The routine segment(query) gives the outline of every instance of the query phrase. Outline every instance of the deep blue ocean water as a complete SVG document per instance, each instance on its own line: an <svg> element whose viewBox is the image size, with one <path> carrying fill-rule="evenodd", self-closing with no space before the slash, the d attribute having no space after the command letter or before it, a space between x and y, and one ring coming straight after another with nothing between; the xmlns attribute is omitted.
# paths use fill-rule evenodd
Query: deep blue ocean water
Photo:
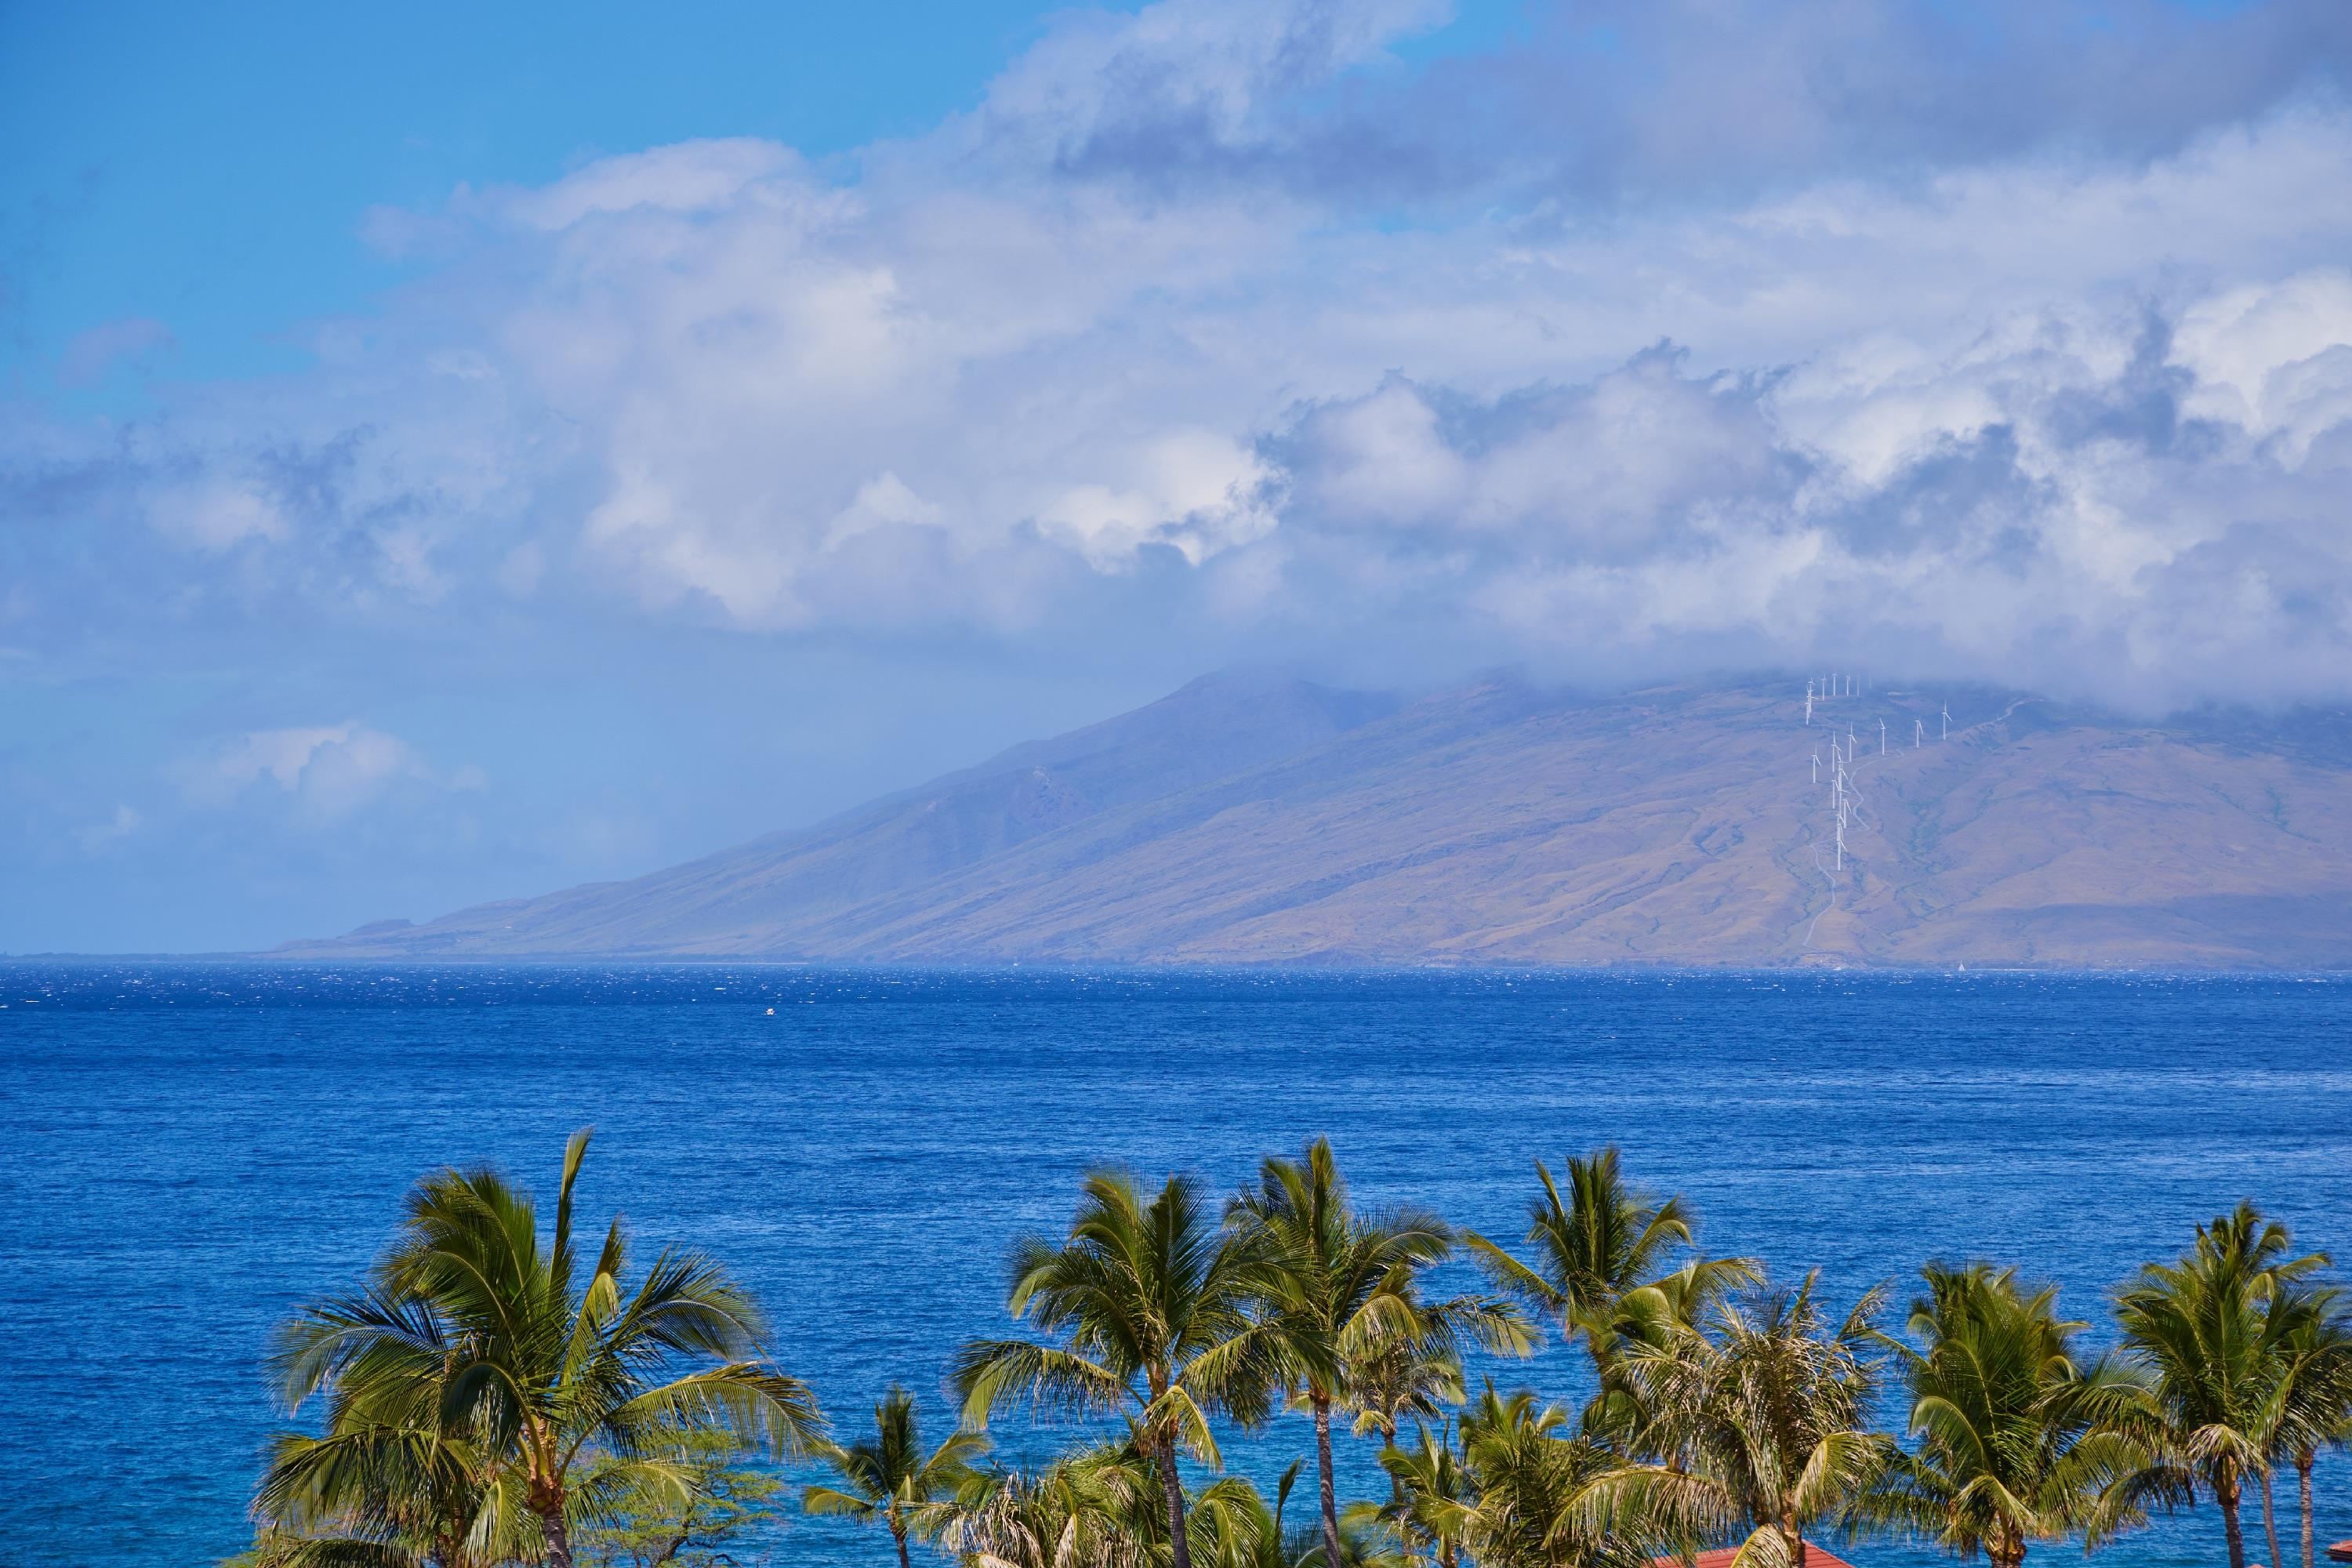
<svg viewBox="0 0 2352 1568"><path fill-rule="evenodd" d="M203 1564L240 1547L257 1447L276 1422L257 1369L268 1329L293 1303L352 1282L385 1238L405 1187L428 1167L488 1161L551 1189L566 1133L593 1123L583 1211L625 1211L643 1251L677 1238L711 1248L762 1294L784 1359L847 1424L894 1378L930 1396L957 1342L1003 1330L1002 1258L1016 1231L1061 1224L1081 1170L1108 1161L1238 1184L1263 1156L1327 1133L1364 1199L1411 1199L1515 1241L1534 1160L1618 1142L1638 1181L1695 1199L1709 1251L1760 1255L1782 1279L1817 1266L1835 1300L1933 1258L1991 1257L2063 1283L2067 1306L2105 1331L2103 1292L2145 1260L2179 1252L2195 1223L2249 1195L2352 1261L2352 979L2032 976L823 973L792 968L340 968L15 963L0 976L0 1470L11 1482L0 1563ZM2219 1563L2220 1521L2208 1508L2107 1550L2116 1564ZM836 1521L799 1521L771 1544L779 1562L882 1563L887 1542ZM1264 1476L1306 1449L1306 1423L1293 1416L1232 1449L1237 1465ZM1560 1352L1491 1370L1564 1400L1581 1396L1575 1358ZM2322 1470L2322 1542L2352 1536L2352 1474L2334 1460ZM1879 1543L1849 1553L1865 1565L1935 1562L1921 1549ZM1371 1490L1369 1452L1350 1447L1345 1479ZM1046 1437L1007 1429L1008 1449L1042 1453Z"/></svg>

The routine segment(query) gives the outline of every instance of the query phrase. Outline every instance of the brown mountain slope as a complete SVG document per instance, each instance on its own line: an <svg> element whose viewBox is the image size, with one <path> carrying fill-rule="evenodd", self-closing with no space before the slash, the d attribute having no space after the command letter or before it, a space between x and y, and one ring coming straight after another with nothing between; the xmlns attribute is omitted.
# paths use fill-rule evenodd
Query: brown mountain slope
<svg viewBox="0 0 2352 1568"><path fill-rule="evenodd" d="M2303 967L2352 965L2352 763L2340 718L2293 749L2260 732L2116 724L2011 694L1958 693L1950 739L1939 739L1938 700L1895 693L1824 704L1809 729L1784 680L1579 700L1497 682L1398 708L1307 689L1251 691L1285 715L1247 745L1203 759L1201 737L1249 724L1219 715L1235 693L1191 688L1188 747L1154 742L1169 718L1128 715L1115 742L1027 749L804 835L781 836L666 874L289 950L353 956L631 953L912 962L1284 962L1756 964L1825 963ZM956 853L883 854L943 809L982 824L1019 818L1027 800L1062 801L1020 828L960 828ZM1812 764L1854 736L1846 865L1838 868L1829 786ZM1114 766L1104 745L1160 758L1154 768ZM1071 782L1083 764L1118 786Z"/></svg>
<svg viewBox="0 0 2352 1568"><path fill-rule="evenodd" d="M469 956L492 953L694 952L716 931L775 929L808 912L919 888L947 873L1108 809L1242 771L1308 749L1396 708L1393 697L1334 689L1294 679L1231 673L1202 679L1159 702L1054 739L1018 745L981 764L860 807L809 829L783 832L629 881L590 884L542 896L477 906L421 925L383 921L333 941L288 943L281 953Z"/></svg>

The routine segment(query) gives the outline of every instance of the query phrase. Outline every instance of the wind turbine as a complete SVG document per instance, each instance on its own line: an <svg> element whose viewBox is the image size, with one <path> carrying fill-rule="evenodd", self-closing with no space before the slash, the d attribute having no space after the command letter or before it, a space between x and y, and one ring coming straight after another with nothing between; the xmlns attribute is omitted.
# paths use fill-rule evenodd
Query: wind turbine
<svg viewBox="0 0 2352 1568"><path fill-rule="evenodd" d="M1843 789L1843 770L1842 765L1835 770L1838 786L1835 827L1836 867L1838 870L1843 871L1843 842L1847 811Z"/></svg>
<svg viewBox="0 0 2352 1568"><path fill-rule="evenodd" d="M1812 710L1814 694L1813 682L1809 679L1805 700L1805 724L1809 728Z"/></svg>
<svg viewBox="0 0 2352 1568"><path fill-rule="evenodd" d="M1836 868L1843 871L1844 831L1849 809L1846 787L1846 762L1851 755L1851 747L1841 748L1833 737L1831 751Z"/></svg>
<svg viewBox="0 0 2352 1568"><path fill-rule="evenodd" d="M1886 752L1886 727L1885 722L1882 719L1878 723L1881 731L1881 756L1885 755Z"/></svg>
<svg viewBox="0 0 2352 1568"><path fill-rule="evenodd" d="M1919 749L1922 742L1924 731L1924 725L1922 721L1915 718L1915 749Z"/></svg>
<svg viewBox="0 0 2352 1568"><path fill-rule="evenodd" d="M1942 731L1940 739L1948 741L1949 718L1948 701L1943 707L1941 715L1942 726Z"/></svg>

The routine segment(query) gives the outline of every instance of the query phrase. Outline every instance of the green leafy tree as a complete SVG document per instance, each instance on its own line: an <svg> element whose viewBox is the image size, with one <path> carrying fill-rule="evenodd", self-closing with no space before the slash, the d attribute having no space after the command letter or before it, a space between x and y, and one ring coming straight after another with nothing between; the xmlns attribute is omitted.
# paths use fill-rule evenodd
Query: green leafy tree
<svg viewBox="0 0 2352 1568"><path fill-rule="evenodd" d="M2111 1486L2092 1534L2100 1539L2150 1505L2168 1507L2192 1500L2200 1489L2215 1500L2222 1517L2231 1568L2246 1568L2241 1511L2247 1479L2266 1473L2285 1391L2284 1344L2291 1316L2265 1310L2276 1295L2326 1264L2325 1254L2291 1258L2288 1228L2245 1203L2198 1229L2191 1250L2173 1264L2151 1264L2116 1296L2116 1313L2126 1346L2151 1374L2152 1387L2137 1411L2117 1423L2151 1458Z"/></svg>
<svg viewBox="0 0 2352 1568"><path fill-rule="evenodd" d="M1426 1303L1416 1289L1420 1273L1451 1255L1454 1233L1434 1215L1406 1207L1374 1212L1356 1208L1327 1141L1317 1139L1297 1161L1271 1157L1263 1163L1258 1186L1234 1198L1227 1216L1250 1233L1261 1261L1259 1301L1269 1348L1278 1357L1288 1384L1312 1416L1325 1561L1339 1562L1342 1549L1332 1448L1332 1411L1365 1390L1360 1374L1385 1373L1381 1359L1400 1346L1432 1342L1451 1345L1469 1337L1492 1350L1525 1352L1534 1342L1521 1316L1507 1303L1466 1296Z"/></svg>
<svg viewBox="0 0 2352 1568"><path fill-rule="evenodd" d="M1175 1568L1191 1568L1186 1498L1177 1463L1180 1448L1213 1466L1222 1462L1209 1417L1221 1410L1246 1426L1265 1419L1280 1383L1272 1342L1249 1310L1264 1285L1264 1267L1250 1236L1215 1223L1196 1181L1174 1175L1147 1202L1128 1173L1104 1170L1084 1179L1081 1200L1064 1242L1024 1237L1013 1250L1008 1309L1060 1342L983 1341L965 1346L954 1370L968 1425L982 1425L997 1405L1024 1395L1038 1406L1085 1415L1124 1415L1137 1447L1158 1466Z"/></svg>
<svg viewBox="0 0 2352 1568"><path fill-rule="evenodd" d="M874 1436L845 1447L827 1446L819 1454L842 1479L844 1487L810 1486L803 1492L803 1508L812 1514L841 1514L869 1523L877 1521L886 1523L895 1542L900 1568L909 1568L909 1540L928 1538L944 1525L948 1502L972 1477L971 1462L986 1451L989 1442L980 1432L956 1431L925 1453L912 1395L895 1384L876 1405Z"/></svg>
<svg viewBox="0 0 2352 1568"><path fill-rule="evenodd" d="M2020 1568L2032 1542L2062 1540L2091 1517L2105 1489L2140 1461L2135 1445L2100 1426L2105 1415L2138 1394L2137 1382L2110 1360L2085 1358L2076 1348L2083 1323L2058 1317L2054 1288L2023 1290L2011 1271L1980 1264L1956 1268L1932 1264L1922 1270L1928 1290L1912 1305L1908 1325L1920 1347L1894 1342L1907 1377L1914 1453L1893 1455L1882 1481L1855 1510L1857 1520L1919 1531L1960 1557L1983 1553L1994 1568Z"/></svg>
<svg viewBox="0 0 2352 1568"><path fill-rule="evenodd" d="M1808 1529L1842 1520L1880 1476L1894 1446L1868 1425L1877 1382L1873 1352L1880 1342L1874 1321L1883 1303L1883 1291L1869 1291L1841 1323L1832 1328L1815 1301L1811 1275L1795 1292L1760 1288L1717 1302L1705 1327L1669 1325L1655 1342L1635 1342L1622 1347L1612 1372L1643 1412L1641 1427L1651 1458L1601 1472L1580 1494L1578 1514L1584 1526L1645 1539L1681 1553L1729 1536L1740 1541L1734 1568L1803 1568Z"/></svg>
<svg viewBox="0 0 2352 1568"><path fill-rule="evenodd" d="M280 1332L273 1363L291 1406L324 1391L355 1425L411 1429L436 1405L436 1430L467 1435L486 1472L513 1484L541 1531L545 1558L555 1568L572 1568L571 1519L575 1479L593 1465L601 1486L676 1484L676 1468L661 1450L681 1430L718 1426L782 1454L802 1452L822 1436L822 1419L809 1390L761 1355L765 1324L751 1298L713 1261L692 1250L666 1249L633 1287L627 1284L627 1241L617 1218L584 1273L572 1237L573 1189L590 1139L583 1131L566 1148L551 1236L541 1237L533 1197L490 1170L441 1172L418 1184L394 1246L368 1289L307 1308Z"/></svg>
<svg viewBox="0 0 2352 1568"><path fill-rule="evenodd" d="M643 1466L614 1466L608 1487L593 1466L578 1489L593 1517L582 1530L581 1555L588 1562L610 1568L710 1568L735 1563L747 1536L776 1521L775 1504L785 1484L771 1472L742 1463L742 1449L730 1433L708 1428L688 1430L675 1436L667 1469L650 1477Z"/></svg>

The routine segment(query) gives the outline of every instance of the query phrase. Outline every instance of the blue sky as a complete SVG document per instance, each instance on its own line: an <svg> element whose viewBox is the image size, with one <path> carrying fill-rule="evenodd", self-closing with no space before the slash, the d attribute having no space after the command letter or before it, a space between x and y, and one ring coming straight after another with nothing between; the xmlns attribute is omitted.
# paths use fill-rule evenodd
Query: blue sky
<svg viewBox="0 0 2352 1568"><path fill-rule="evenodd" d="M0 204L8 268L6 372L82 407L120 406L141 392L135 375L58 385L66 349L76 336L130 317L168 323L176 375L230 376L299 366L301 321L356 308L413 270L360 243L359 216L375 205L431 206L461 184L543 183L604 155L708 137L761 136L818 158L851 156L873 142L918 136L980 101L992 77L1045 33L1057 8L1014 0L895 0L890 5L691 5L668 8L656 24L642 6L592 2L561 10L432 4L376 9L256 3L226 15L156 3L0 8L0 51L12 65L0 115ZM1493 46L1521 16L1514 0L1482 0L1400 49L1400 65Z"/></svg>
<svg viewBox="0 0 2352 1568"><path fill-rule="evenodd" d="M975 101L989 79L1042 30L1039 7L997 0L909 0L888 6L710 5L669 7L656 24L643 6L590 3L561 9L425 4L392 8L260 3L215 10L152 3L0 8L0 53L11 63L0 132L12 153L0 172L10 267L10 372L45 388L73 336L130 315L168 322L179 375L236 375L299 365L299 322L358 307L410 270L360 243L360 216L377 205L430 206L462 184L544 183L602 155L713 136L762 136L823 157L921 132Z"/></svg>
<svg viewBox="0 0 2352 1568"><path fill-rule="evenodd" d="M2205 700L2341 703L2352 691L2352 14L2336 1L2032 3L1200 0L1048 9L975 1L876 7L0 7L0 951L239 948L650 868L812 817L1243 660L1281 661L1343 680L1423 685L1500 662L1593 685L1834 659L2021 684L2151 711Z"/></svg>

